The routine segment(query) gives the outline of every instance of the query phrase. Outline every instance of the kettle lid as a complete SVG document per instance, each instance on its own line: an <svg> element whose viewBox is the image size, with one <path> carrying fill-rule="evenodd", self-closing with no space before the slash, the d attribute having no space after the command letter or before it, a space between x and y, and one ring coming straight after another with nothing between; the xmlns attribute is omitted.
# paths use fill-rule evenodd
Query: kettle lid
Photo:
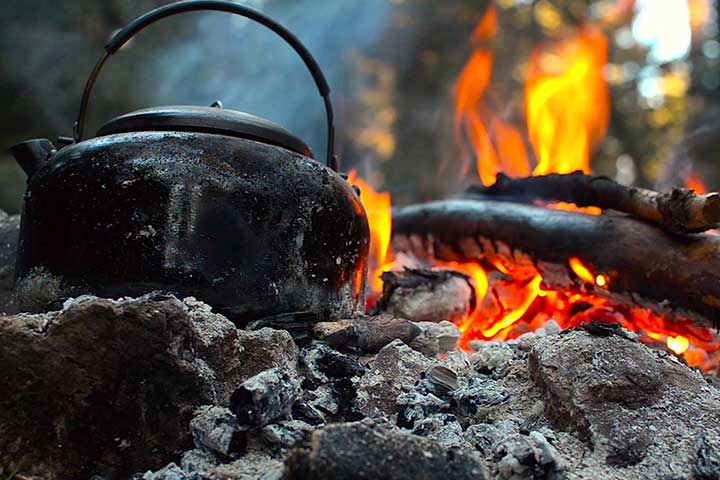
<svg viewBox="0 0 720 480"><path fill-rule="evenodd" d="M193 106L167 106L142 109L114 118L102 126L96 136L143 131L178 131L212 133L248 139L278 146L312 158L312 151L308 145L284 128L263 118L242 112L223 108L215 104L211 107Z"/></svg>

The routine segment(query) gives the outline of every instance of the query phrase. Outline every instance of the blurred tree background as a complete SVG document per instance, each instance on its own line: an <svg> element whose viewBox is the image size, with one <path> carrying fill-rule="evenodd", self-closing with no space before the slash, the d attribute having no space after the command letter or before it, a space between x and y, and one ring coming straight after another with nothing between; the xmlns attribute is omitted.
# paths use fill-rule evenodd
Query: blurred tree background
<svg viewBox="0 0 720 480"><path fill-rule="evenodd" d="M431 199L451 194L478 178L473 168L468 169L467 147L454 128L454 91L457 78L474 49L472 33L491 3L487 0L255 0L245 2L270 14L294 31L317 57L333 87L337 113L338 143L344 169L354 167L378 188L391 192L398 203ZM607 136L593 153L593 169L623 182L663 188L682 183L694 172L712 187L720 186L720 166L714 159L720 148L718 1L709 0L496 0L499 28L491 47L496 57L488 96L492 108L526 135L523 102L525 70L533 49L546 39L561 38L568 30L587 22L599 25L609 41L609 62L603 73L611 92L611 120ZM319 159L324 155L324 120L322 106L311 79L291 50L271 34L243 20L219 13L194 13L162 21L145 31L108 62L92 97L89 133L114 116L142 107L167 104L209 104L218 98L228 107L246 111L277 121L310 144ZM164 0L5 0L0 6L0 49L1 144L4 148L28 138L70 135L84 82L110 34L140 14L168 2ZM0 157L0 209L19 211L25 177L5 152Z"/></svg>

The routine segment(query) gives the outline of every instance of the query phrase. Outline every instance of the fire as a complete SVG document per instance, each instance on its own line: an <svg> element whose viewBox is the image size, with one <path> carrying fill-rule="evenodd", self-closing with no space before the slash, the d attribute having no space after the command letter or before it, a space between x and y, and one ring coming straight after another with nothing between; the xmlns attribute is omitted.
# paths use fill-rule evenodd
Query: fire
<svg viewBox="0 0 720 480"><path fill-rule="evenodd" d="M371 235L369 255L368 275L371 291L377 293L382 291L383 283L379 276L384 272L391 269L393 262L388 260L391 234L392 229L391 198L389 193L381 193L377 191L369 184L360 178L354 169L349 172L348 183L359 186L361 194L361 200L367 214Z"/></svg>
<svg viewBox="0 0 720 480"><path fill-rule="evenodd" d="M499 171L513 177L578 171L590 172L591 151L604 137L608 128L610 100L603 72L608 56L608 42L601 30L593 25L583 25L572 31L564 30L564 37L541 44L530 55L526 73L524 113L526 125L514 125L491 109L486 98L491 87L494 62L492 44L499 30L497 9L491 5L472 34L473 52L460 74L455 88L455 125L461 139L471 147L480 179L485 186L494 183ZM459 347L467 349L473 341L508 340L542 328L552 320L562 329L576 327L586 322L618 322L648 343L664 346L690 364L708 370L720 367L720 340L707 329L695 327L690 320L665 317L645 309L614 303L607 296L613 277L613 272L600 272L577 257L570 258L566 267L568 277L575 280L568 288L553 289L546 285L540 272L513 264L507 257L497 256L470 262L431 261L429 268L452 269L469 275L475 291L475 309L457 324L462 333ZM391 204L389 194L377 192L352 171L349 181L359 186L371 226L370 288L376 297L382 290L381 272L397 266L389 249L391 232ZM559 202L543 206L601 216L602 209ZM691 175L687 186L700 192L706 190L697 175ZM615 17L625 16L633 1L623 1L624 8Z"/></svg>
<svg viewBox="0 0 720 480"><path fill-rule="evenodd" d="M601 74L607 61L607 40L600 30L587 26L580 29L574 37L538 47L531 57L526 80L526 113L529 136L538 162L532 174L568 173L578 170L590 173L590 149L605 136L609 118L609 95L607 85Z"/></svg>

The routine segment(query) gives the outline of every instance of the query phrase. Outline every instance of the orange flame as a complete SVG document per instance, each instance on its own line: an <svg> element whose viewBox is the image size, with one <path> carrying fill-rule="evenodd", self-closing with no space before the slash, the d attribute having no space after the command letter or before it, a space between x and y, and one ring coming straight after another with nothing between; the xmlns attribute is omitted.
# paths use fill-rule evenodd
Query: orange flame
<svg viewBox="0 0 720 480"><path fill-rule="evenodd" d="M498 31L497 10L492 5L478 24L472 36L474 50L456 82L455 126L472 147L481 181L486 185L493 184L499 171L511 176L524 176L532 174L567 173L577 170L590 172L590 151L605 136L609 118L609 94L602 72L607 60L607 40L599 29L592 26L582 26L569 38L540 45L530 56L525 88L525 114L528 135L491 111L486 98L490 87L494 60L491 45ZM563 289L548 289L540 273L513 264L510 259L501 256L474 262L455 262L432 260L432 267L459 271L471 277L477 305L458 325L462 333L459 346L466 349L473 340L507 340L541 328L552 318L562 328L576 327L585 322L618 322L647 342L663 342L669 350L682 357L691 365L711 369L720 367L720 339L707 329L695 327L691 321L678 318L671 319L644 309L617 304L604 296L611 287L613 272L594 272L592 267L575 256L568 261L569 270L582 281ZM389 194L377 192L352 171L348 180L361 188L363 202L371 224L370 271L370 287L376 295L383 289L379 274L395 266L389 249L391 230L391 206ZM599 208L559 202L545 206L597 215L603 214ZM688 180L688 187L700 192L706 190L699 177L694 173ZM634 0L622 0L623 8L615 17L625 17Z"/></svg>
<svg viewBox="0 0 720 480"><path fill-rule="evenodd" d="M359 187L361 192L361 201L365 209L370 227L371 238L370 242L368 270L369 284L372 291L376 293L381 292L383 283L379 276L385 271L389 270L392 265L392 261L388 261L390 241L392 228L391 198L389 193L379 193L373 187L358 176L354 169L349 172L348 182Z"/></svg>
<svg viewBox="0 0 720 480"><path fill-rule="evenodd" d="M609 118L609 95L607 85L602 76L602 70L607 61L607 40L600 30L587 26L579 30L575 37L553 44L540 46L531 56L526 83L526 114L529 134L538 162L532 174L568 173L578 170L590 173L590 148L603 138L607 130Z"/></svg>

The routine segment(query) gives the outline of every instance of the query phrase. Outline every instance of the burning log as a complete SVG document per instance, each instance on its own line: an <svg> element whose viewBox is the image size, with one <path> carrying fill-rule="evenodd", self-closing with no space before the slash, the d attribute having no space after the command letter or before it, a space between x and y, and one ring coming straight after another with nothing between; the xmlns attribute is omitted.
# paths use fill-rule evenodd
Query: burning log
<svg viewBox="0 0 720 480"><path fill-rule="evenodd" d="M533 275L541 274L544 284L550 288L567 289L585 288L619 303L642 306L658 312L682 316L695 320L700 326L717 325L720 320L720 239L706 235L675 236L633 218L606 214L597 216L505 202L469 200L451 200L406 207L394 211L393 249L398 252L408 252L419 256L454 261L474 261L485 259L513 265ZM568 265L573 257L578 258L594 272L602 275L602 286L588 283L579 278Z"/></svg>
<svg viewBox="0 0 720 480"><path fill-rule="evenodd" d="M579 171L569 174L553 174L512 179L502 174L498 174L496 183L488 187L476 186L468 188L468 193L485 197L501 197L508 200L522 202L531 202L535 200L571 202L583 207L591 206L619 211L658 225L665 230L676 233L692 233L705 231L716 227L720 220L720 193L695 194L693 190L675 188L668 194L640 188L624 186L604 176L590 176Z"/></svg>

